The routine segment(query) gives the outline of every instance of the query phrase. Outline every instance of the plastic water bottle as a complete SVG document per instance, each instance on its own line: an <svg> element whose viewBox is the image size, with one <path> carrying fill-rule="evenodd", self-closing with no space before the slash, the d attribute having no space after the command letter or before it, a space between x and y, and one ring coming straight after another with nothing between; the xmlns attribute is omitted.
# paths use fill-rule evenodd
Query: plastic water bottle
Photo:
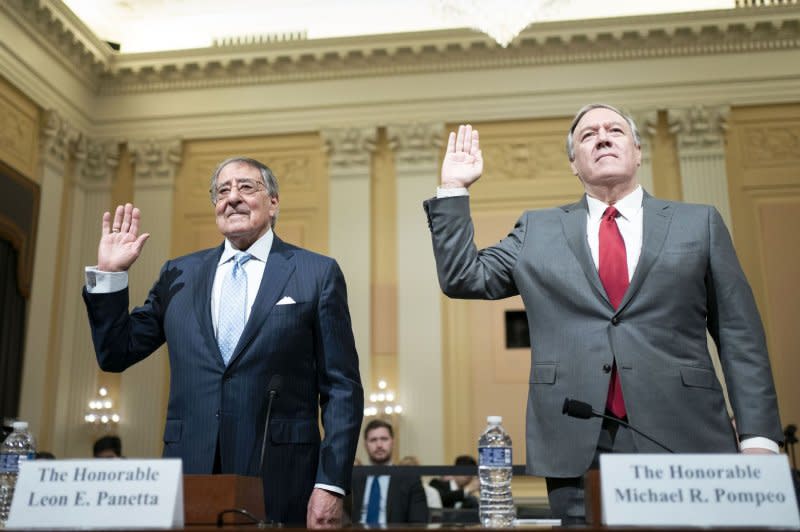
<svg viewBox="0 0 800 532"><path fill-rule="evenodd" d="M5 439L0 450L0 527L4 526L8 518L18 474L20 461L35 459L35 443L33 437L28 431L28 422L18 421L12 424L13 432Z"/></svg>
<svg viewBox="0 0 800 532"><path fill-rule="evenodd" d="M516 515L511 489L512 469L512 445L511 438L502 426L502 416L489 416L487 420L488 426L480 437L478 446L479 458L480 501L479 510L481 523L484 527L499 528L512 526Z"/></svg>

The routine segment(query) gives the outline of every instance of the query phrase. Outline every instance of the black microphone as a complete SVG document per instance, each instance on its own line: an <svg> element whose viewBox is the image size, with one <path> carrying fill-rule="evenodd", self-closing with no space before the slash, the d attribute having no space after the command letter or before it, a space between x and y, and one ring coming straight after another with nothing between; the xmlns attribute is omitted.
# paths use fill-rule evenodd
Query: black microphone
<svg viewBox="0 0 800 532"><path fill-rule="evenodd" d="M798 439L796 435L797 430L797 426L793 424L786 425L784 432L784 445L787 450L787 454L790 454L792 462L793 469L797 470L797 466L795 454L795 446L798 442Z"/></svg>
<svg viewBox="0 0 800 532"><path fill-rule="evenodd" d="M268 398L268 403L263 434L262 444L259 465L259 473L263 475L263 469L269 425L271 414L271 410L274 399L279 396L282 385L282 378L280 374L276 374L271 377L267 388Z"/></svg>
<svg viewBox="0 0 800 532"><path fill-rule="evenodd" d="M670 453L674 453L674 451L655 439L639 430L633 426L619 418L595 411L590 404L580 401L566 398L562 408L562 414L581 419L589 419L592 417L598 417L615 422L626 427L657 445Z"/></svg>

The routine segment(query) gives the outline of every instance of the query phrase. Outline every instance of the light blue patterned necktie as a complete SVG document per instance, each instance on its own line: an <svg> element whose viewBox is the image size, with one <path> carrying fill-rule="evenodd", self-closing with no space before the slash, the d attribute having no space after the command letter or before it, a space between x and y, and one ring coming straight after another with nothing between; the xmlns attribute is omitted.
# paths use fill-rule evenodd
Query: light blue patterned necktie
<svg viewBox="0 0 800 532"><path fill-rule="evenodd" d="M244 328L247 308L247 277L244 265L253 256L244 252L237 252L233 259L233 265L230 271L224 278L220 295L218 326L218 345L225 364L227 367Z"/></svg>

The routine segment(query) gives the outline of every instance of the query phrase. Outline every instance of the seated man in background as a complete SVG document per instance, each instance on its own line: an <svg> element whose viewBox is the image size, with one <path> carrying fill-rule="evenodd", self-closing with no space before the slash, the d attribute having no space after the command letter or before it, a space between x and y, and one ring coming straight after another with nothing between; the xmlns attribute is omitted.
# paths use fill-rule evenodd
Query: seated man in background
<svg viewBox="0 0 800 532"><path fill-rule="evenodd" d="M473 475L454 475L431 480L429 485L439 491L443 508L478 508L479 486L477 476ZM472 466L477 468L477 462L472 456L466 455L456 457L454 465L459 466Z"/></svg>
<svg viewBox="0 0 800 532"><path fill-rule="evenodd" d="M426 496L419 477L402 475L369 475L354 477L352 488L352 510L351 515L353 522L368 525L385 525L389 523L428 523L428 507L426 503ZM367 424L364 430L364 443L371 465L380 466L392 466L393 432L392 424L379 419L374 419Z"/></svg>
<svg viewBox="0 0 800 532"><path fill-rule="evenodd" d="M104 436L95 441L93 448L93 458L122 458L121 445L121 439L117 436Z"/></svg>
<svg viewBox="0 0 800 532"><path fill-rule="evenodd" d="M429 510L441 509L443 506L439 491L430 485L426 483L425 478L421 478L422 485L426 496L427 505ZM407 455L400 460L398 464L400 466L421 466L419 459L414 455Z"/></svg>

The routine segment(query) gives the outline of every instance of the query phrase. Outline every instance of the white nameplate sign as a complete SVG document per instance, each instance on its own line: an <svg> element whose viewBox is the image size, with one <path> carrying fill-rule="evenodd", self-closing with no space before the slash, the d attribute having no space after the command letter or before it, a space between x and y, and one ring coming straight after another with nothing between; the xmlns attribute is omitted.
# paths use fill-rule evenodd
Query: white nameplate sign
<svg viewBox="0 0 800 532"><path fill-rule="evenodd" d="M83 528L182 528L184 523L183 500L182 461L175 459L141 460L136 459L95 459L91 460L35 460L22 463L6 528Z"/></svg>
<svg viewBox="0 0 800 532"><path fill-rule="evenodd" d="M800 528L796 496L786 455L704 454L605 454L600 456L602 519L604 524L614 526L734 526Z"/></svg>

